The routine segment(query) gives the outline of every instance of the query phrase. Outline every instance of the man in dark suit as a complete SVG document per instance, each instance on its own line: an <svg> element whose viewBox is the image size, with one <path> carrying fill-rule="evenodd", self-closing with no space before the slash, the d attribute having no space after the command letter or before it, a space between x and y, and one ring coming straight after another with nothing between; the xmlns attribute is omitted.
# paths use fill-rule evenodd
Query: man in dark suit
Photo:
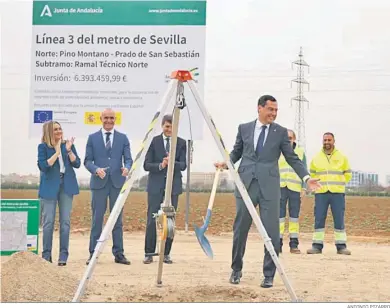
<svg viewBox="0 0 390 308"><path fill-rule="evenodd" d="M90 236L89 252L90 256L87 262L88 265L93 253L96 245L102 231L104 216L107 206L107 198L109 198L110 213L113 208L133 162L130 150L130 144L126 135L115 130L114 127L116 118L115 113L112 109L105 109L101 115L101 120L104 126L98 131L88 136L84 165L91 174L90 186L92 195L92 224ZM130 263L124 255L123 242L122 217L123 209L118 218L112 231L113 244L112 251L116 263L129 265Z"/></svg>
<svg viewBox="0 0 390 308"><path fill-rule="evenodd" d="M273 122L277 115L278 107L276 99L269 95L263 95L258 102L258 118L254 121L239 125L235 145L229 156L233 164L242 158L238 171L252 201L256 207L259 203L261 220L271 240L277 255L279 255L279 240L280 236L279 225L280 201L281 196L280 189L280 179L278 162L281 152L300 178L306 181L308 189L316 189L319 185L316 179L311 179L308 171L291 146L288 137L287 129ZM236 215L233 228L234 234L232 256L232 271L230 282L234 284L238 284L242 275L243 260L248 233L252 222L252 218L237 188L235 192L236 202ZM263 269L264 279L261 286L265 288L272 287L276 266L265 246ZM214 164L218 167L227 168L225 162Z"/></svg>
<svg viewBox="0 0 390 308"><path fill-rule="evenodd" d="M155 136L152 141L144 160L144 170L149 172L147 185L148 199L147 222L145 240L145 254L151 253L155 252L157 240L156 237L156 224L152 214L158 212L164 199L168 166L169 162L169 153L172 131L172 115L164 115L162 122L162 134ZM173 207L177 210L179 196L182 192L182 172L187 168L186 157L187 148L185 139L177 137L176 153L172 186L171 202ZM165 247L164 258L164 262L168 264L172 263L170 256L172 244L172 240L167 238ZM149 256L145 256L144 263L149 264L153 262L153 257Z"/></svg>

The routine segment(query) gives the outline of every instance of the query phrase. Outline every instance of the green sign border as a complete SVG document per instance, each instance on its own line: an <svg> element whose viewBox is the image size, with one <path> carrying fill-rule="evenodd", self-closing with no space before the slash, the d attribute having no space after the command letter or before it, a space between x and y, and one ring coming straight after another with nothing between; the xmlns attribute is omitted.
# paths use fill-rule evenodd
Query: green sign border
<svg viewBox="0 0 390 308"><path fill-rule="evenodd" d="M38 255L39 247L39 234L40 212L40 203L39 199L1 199L0 209L0 213L5 212L19 212L26 211L28 212L27 229L27 235L37 235L37 246L35 250L27 250ZM0 250L0 255L3 256L11 255L20 251L4 251ZM3 203L7 203L11 202L17 205L7 206ZM29 204L27 205L29 208L25 209L26 205L21 205L19 204L28 202Z"/></svg>

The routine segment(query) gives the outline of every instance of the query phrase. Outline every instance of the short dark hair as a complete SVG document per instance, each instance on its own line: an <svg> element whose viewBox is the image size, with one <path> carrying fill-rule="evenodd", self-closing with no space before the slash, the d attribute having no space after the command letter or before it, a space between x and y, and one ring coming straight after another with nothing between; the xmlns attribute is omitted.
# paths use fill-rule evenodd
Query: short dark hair
<svg viewBox="0 0 390 308"><path fill-rule="evenodd" d="M258 101L258 106L260 106L265 107L265 106L268 100L269 101L276 102L276 100L273 96L269 95L264 95L260 97Z"/></svg>
<svg viewBox="0 0 390 308"><path fill-rule="evenodd" d="M171 124L172 124L172 119L173 119L172 115L168 114L167 115L163 115L165 116L163 117L161 125L164 125L166 121L167 122Z"/></svg>
<svg viewBox="0 0 390 308"><path fill-rule="evenodd" d="M323 138L325 135L331 135L333 138L334 140L334 134L330 132L326 132L323 134Z"/></svg>
<svg viewBox="0 0 390 308"><path fill-rule="evenodd" d="M292 129L288 129L288 131L292 133L294 138L295 139L296 139L296 135L294 131Z"/></svg>

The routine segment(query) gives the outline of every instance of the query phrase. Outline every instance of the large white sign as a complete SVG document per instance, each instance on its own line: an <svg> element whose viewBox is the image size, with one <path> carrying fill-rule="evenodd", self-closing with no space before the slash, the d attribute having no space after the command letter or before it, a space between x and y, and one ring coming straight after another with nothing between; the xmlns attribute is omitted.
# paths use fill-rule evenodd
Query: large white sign
<svg viewBox="0 0 390 308"><path fill-rule="evenodd" d="M33 12L33 31L32 48L30 137L40 137L42 133L42 123L52 119L60 122L67 136L84 137L100 128L100 112L106 108L113 108L117 113L117 129L127 134L130 139L142 139L153 116L160 105L168 84L168 77L173 70L191 70L202 98L204 93L205 31L206 1L34 1ZM203 134L203 119L189 88L185 85L185 93L188 109L182 111L179 135L186 139L190 139L190 127L193 139L201 139ZM173 102L169 111L173 109Z"/></svg>

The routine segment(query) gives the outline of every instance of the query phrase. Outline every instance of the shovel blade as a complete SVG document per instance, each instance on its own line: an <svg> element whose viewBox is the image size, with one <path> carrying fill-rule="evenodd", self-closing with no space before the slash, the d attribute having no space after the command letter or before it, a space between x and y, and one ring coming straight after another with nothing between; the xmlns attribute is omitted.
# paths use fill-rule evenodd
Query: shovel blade
<svg viewBox="0 0 390 308"><path fill-rule="evenodd" d="M211 259L213 259L213 251L210 244L208 240L205 236L204 233L205 233L205 229L203 228L198 228L196 225L195 228L195 233L199 243L202 249L207 256Z"/></svg>

